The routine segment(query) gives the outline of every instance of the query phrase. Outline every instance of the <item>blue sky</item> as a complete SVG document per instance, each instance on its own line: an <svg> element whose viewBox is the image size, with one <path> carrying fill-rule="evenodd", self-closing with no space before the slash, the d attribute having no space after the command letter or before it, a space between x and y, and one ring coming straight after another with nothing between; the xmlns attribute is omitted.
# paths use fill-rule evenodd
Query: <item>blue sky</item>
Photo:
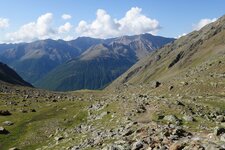
<svg viewBox="0 0 225 150"><path fill-rule="evenodd" d="M120 36L126 34L130 35L145 32L168 37L177 37L182 34L190 32L206 24L225 14L225 0L170 0L172 1L166 0L57 0L8 0L6 1L1 1L0 10L0 42L13 42L32 41L37 39L54 38L72 39L78 36L89 36L102 38L106 38L114 36ZM62 19L62 14L67 14L71 16L71 19ZM124 17L128 11L132 15L130 16ZM96 15L97 11L99 15L99 19L96 19ZM79 26L80 20L84 21ZM32 33L37 31L38 29L38 33ZM40 18L38 23L39 16Z"/></svg>

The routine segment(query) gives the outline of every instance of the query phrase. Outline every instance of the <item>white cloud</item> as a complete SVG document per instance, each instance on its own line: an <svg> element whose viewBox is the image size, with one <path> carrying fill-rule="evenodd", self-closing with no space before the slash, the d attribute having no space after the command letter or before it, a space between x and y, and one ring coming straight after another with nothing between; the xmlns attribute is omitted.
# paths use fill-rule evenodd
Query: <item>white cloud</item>
<svg viewBox="0 0 225 150"><path fill-rule="evenodd" d="M72 29L72 25L68 22L58 28L58 32L60 33L64 33L68 32Z"/></svg>
<svg viewBox="0 0 225 150"><path fill-rule="evenodd" d="M7 28L9 25L9 19L5 18L0 18L0 29Z"/></svg>
<svg viewBox="0 0 225 150"><path fill-rule="evenodd" d="M216 21L218 19L216 18L212 19L201 19L197 24L193 25L193 30L199 30L203 27L208 24Z"/></svg>
<svg viewBox="0 0 225 150"><path fill-rule="evenodd" d="M137 7L133 7L128 11L124 17L118 20L117 19L113 19L106 11L102 9L98 9L96 15L96 19L92 22L89 24L85 21L84 20L80 21L76 29L77 34L81 35L82 36L88 36L100 38L106 38L125 35L131 35L136 34L149 33L156 34L157 32L160 28L159 22L157 20L149 18L146 16L142 14L142 9Z"/></svg>
<svg viewBox="0 0 225 150"><path fill-rule="evenodd" d="M8 33L5 35L5 39L2 40L7 43L12 42L12 43L25 42L31 42L37 40L48 39L46 38L59 39L70 40L78 36L87 36L101 38L107 38L126 35L132 35L136 34L149 33L156 34L160 27L159 22L156 20L148 17L142 13L142 8L134 7L127 11L123 18L118 19L112 18L106 11L102 9L98 9L96 13L96 19L89 23L83 20L79 22L78 26L76 28L76 33L72 33L73 26L70 22L66 22L66 23L55 27L53 23L53 13L48 13L44 14L37 18L37 20L27 23L21 26L17 31ZM67 14L62 14L62 18L66 20L71 18L71 16ZM8 21L7 19L7 23L4 27L8 26ZM0 22L3 22L1 18Z"/></svg>
<svg viewBox="0 0 225 150"><path fill-rule="evenodd" d="M182 33L184 34L179 35L176 37L174 38L178 39L179 38L187 35L187 33Z"/></svg>
<svg viewBox="0 0 225 150"><path fill-rule="evenodd" d="M36 22L31 22L22 26L19 30L15 32L9 33L6 35L9 42L29 42L34 40L41 39L52 38L52 37L55 33L55 31L51 26L53 19L53 14L51 13L46 13L38 18Z"/></svg>
<svg viewBox="0 0 225 150"><path fill-rule="evenodd" d="M68 14L63 14L62 17L63 20L68 20L72 18L72 16Z"/></svg>

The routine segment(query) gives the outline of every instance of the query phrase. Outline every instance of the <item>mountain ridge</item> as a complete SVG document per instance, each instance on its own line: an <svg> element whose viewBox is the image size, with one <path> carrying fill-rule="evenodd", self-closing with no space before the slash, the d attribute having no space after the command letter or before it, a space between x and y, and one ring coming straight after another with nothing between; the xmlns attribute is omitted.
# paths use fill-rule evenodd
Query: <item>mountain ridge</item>
<svg viewBox="0 0 225 150"><path fill-rule="evenodd" d="M155 41L158 41L158 44L153 45L151 40L155 37L149 34L142 34L144 35L130 36L125 36L121 38L109 39L102 43L92 46L76 58L58 67L45 76L46 77L41 80L35 85L40 88L45 88L51 90L68 90L91 89L101 89L115 79L124 72L136 62L141 58L146 56L149 53L153 51L157 48L174 40L170 38L157 37ZM142 49L143 45L149 45L143 48ZM137 43L133 43L133 41L138 41ZM86 85L88 81L90 85ZM142 40L139 40L141 36ZM90 76L93 74L93 77Z"/></svg>

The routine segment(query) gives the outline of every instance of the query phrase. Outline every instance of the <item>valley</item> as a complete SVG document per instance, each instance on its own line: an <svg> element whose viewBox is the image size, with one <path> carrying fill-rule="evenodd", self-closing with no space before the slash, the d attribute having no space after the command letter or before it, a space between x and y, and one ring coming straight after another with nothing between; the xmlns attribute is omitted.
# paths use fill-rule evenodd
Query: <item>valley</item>
<svg viewBox="0 0 225 150"><path fill-rule="evenodd" d="M114 19L102 9L98 9L96 13L96 20L89 24L83 19L76 28L76 32L84 36L71 40L55 40L42 37L38 38L33 37L31 42L9 43L0 43L0 150L225 150L225 15L219 18L201 20L199 24L194 24L191 32L175 38L169 38L152 35L162 29L157 20L149 18L142 13L140 8L136 7L130 9L121 20ZM41 35L48 31L53 35L57 33L61 35L66 28L61 25L57 31L47 25L50 21L44 19L51 19L52 15L48 14L39 17L37 21L22 27L18 32L17 37L27 26L38 29L33 33ZM61 19L69 21L73 17L65 13ZM66 22L67 27L72 28L72 24ZM172 22L172 18L167 17L166 21ZM100 35L93 38L85 35ZM126 35L118 36L125 33L130 33ZM45 22L45 26L39 25Z"/></svg>
<svg viewBox="0 0 225 150"><path fill-rule="evenodd" d="M187 68L184 60L186 56L190 59L189 51L184 51L187 55L183 55L180 60L177 56L175 62L167 68L161 66L168 63L170 56L162 54L184 40L182 38L156 52L141 60L124 74L103 90L97 91L92 91L84 90L72 92L52 92L31 88L14 86L6 84L1 84L1 111L10 111L10 115L6 116L2 115L0 121L4 123L12 123L2 128L10 133L1 134L0 138L2 149L13 147L21 149L112 149L139 149L144 148L161 149L161 148L173 150L184 149L197 149L204 147L207 149L222 149L224 141L224 123L225 97L224 61L225 57L223 40L224 36L223 30L210 37L201 44L201 46L195 47L196 53L203 52L201 47L208 47L208 51L204 48L205 57L194 62L195 54L191 54L192 62L187 62ZM213 53L210 53L211 47L206 46L210 41L219 41L213 45ZM204 28L200 31L211 35L207 28L218 24L214 23ZM151 61L152 58L157 61L161 61L166 63L160 63ZM191 34L183 38L188 38L195 35ZM162 70L156 69L159 64ZM222 17L218 22L224 22ZM172 51L181 54L178 50ZM160 54L160 59L156 57ZM152 70L158 70L153 72L151 73ZM179 62L183 62L178 66ZM148 72L149 65L151 67ZM157 76L153 74L157 72ZM224 29L223 26L218 26ZM171 75L170 70L173 70ZM201 37L201 34L197 33Z"/></svg>

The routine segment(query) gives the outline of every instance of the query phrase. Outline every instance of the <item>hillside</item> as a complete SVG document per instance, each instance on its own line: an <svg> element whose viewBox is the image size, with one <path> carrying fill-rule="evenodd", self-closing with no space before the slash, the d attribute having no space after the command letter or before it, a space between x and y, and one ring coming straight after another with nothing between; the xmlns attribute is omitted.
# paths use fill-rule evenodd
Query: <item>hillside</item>
<svg viewBox="0 0 225 150"><path fill-rule="evenodd" d="M17 85L27 86L32 87L32 85L25 81L12 69L5 64L4 64L0 62L0 81Z"/></svg>
<svg viewBox="0 0 225 150"><path fill-rule="evenodd" d="M35 84L37 87L46 89L51 90L63 91L83 89L101 89L111 82L123 73L141 58L145 56L156 49L174 40L173 39L160 37L147 34L141 35L120 37L113 39L104 40L104 42L100 44L91 47L85 51L78 57L69 61L62 65L58 67L48 74L41 80Z"/></svg>
<svg viewBox="0 0 225 150"><path fill-rule="evenodd" d="M163 47L163 48L156 51L147 57L141 60L131 68L124 74L109 86L108 88L119 87L125 84L150 84L156 81L162 82L164 87L169 86L179 87L180 82L187 82L190 84L201 86L201 89L195 89L193 88L188 90L202 90L206 88L212 92L216 89L209 87L210 82L215 83L223 79L224 68L222 66L224 65L225 43L225 17L222 17L215 22L206 26L199 31L195 31L177 40L170 44ZM217 91L220 91L219 88L223 87L223 83L221 82L221 86L217 86Z"/></svg>

